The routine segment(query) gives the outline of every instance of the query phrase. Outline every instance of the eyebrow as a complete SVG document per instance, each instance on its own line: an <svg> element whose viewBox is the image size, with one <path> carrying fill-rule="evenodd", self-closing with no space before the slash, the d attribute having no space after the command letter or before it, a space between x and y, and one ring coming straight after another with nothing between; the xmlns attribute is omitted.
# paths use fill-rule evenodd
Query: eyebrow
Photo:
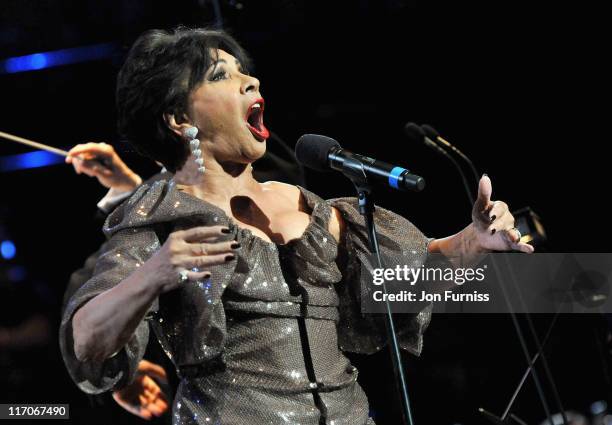
<svg viewBox="0 0 612 425"><path fill-rule="evenodd" d="M217 64L222 63L228 64L226 63L228 62L224 59L218 59L209 66L214 68ZM242 68L242 66L239 60L237 59L235 59L235 61L236 65L240 68Z"/></svg>
<svg viewBox="0 0 612 425"><path fill-rule="evenodd" d="M219 63L222 63L227 64L227 61L224 59L217 59L217 60L210 64L205 74L206 75L210 72L214 72L214 71ZM244 70L244 67L243 67L238 59L235 59L236 64L238 68Z"/></svg>

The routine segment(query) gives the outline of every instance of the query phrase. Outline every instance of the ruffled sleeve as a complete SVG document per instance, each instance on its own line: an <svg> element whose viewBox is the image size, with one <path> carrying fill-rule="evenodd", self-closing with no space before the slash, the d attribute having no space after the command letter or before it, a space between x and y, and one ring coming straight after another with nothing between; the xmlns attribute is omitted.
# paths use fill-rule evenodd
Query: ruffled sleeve
<svg viewBox="0 0 612 425"><path fill-rule="evenodd" d="M379 351L387 342L384 318L381 314L365 314L361 312L361 271L363 265L369 270L373 269L369 254L369 241L364 219L359 212L357 198L340 198L325 201L331 206L339 210L346 227L339 245L339 256L344 259L342 269L343 278L338 286L340 318L338 326L340 348L345 351L368 354ZM430 240L409 221L390 211L376 206L374 218L382 258L403 258L408 257L414 262L424 263L427 258L427 246ZM417 314L395 314L394 319L401 348L419 355L422 349L423 335L432 315L430 307L426 307Z"/></svg>
<svg viewBox="0 0 612 425"><path fill-rule="evenodd" d="M76 357L74 351L72 320L74 313L88 301L116 285L126 278L159 248L159 242L155 232L148 228L124 229L115 234L108 242L104 252L99 258L92 278L79 288L66 304L60 327L60 347L65 364L72 379L86 393L95 394L119 388L132 381L136 373L138 363L142 358L148 341L149 333L148 325L145 319L141 322L128 342L119 352L102 362L90 361L81 362ZM149 309L154 311L157 307L157 299Z"/></svg>
<svg viewBox="0 0 612 425"><path fill-rule="evenodd" d="M248 272L249 268L241 255L231 261L210 268L212 275L210 279L202 281L189 281L175 290L163 294L154 302L125 347L115 355L100 363L78 361L74 353L71 321L75 311L91 299L121 282L156 252L171 232L199 226L226 225L232 230L224 240L237 239L247 249L247 242L236 226L232 225L222 210L178 190L174 181L159 180L150 184L144 184L124 203L107 218L104 229L107 236L111 236L105 251L98 260L93 277L71 297L64 312L60 330L60 344L65 363L73 379L82 390L88 393L99 393L119 388L132 381L147 344L151 327L165 351L178 369L201 365L219 356L223 350L226 334L225 312L221 301L225 288Z"/></svg>

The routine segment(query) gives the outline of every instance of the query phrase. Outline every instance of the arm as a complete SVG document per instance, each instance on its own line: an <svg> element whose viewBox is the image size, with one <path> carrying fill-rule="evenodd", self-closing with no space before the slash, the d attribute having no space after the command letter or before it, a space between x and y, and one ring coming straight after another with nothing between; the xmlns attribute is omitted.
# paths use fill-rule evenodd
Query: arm
<svg viewBox="0 0 612 425"><path fill-rule="evenodd" d="M184 272L189 279L196 280L207 278L211 274L206 271L192 271L193 267L200 269L225 262L227 257L232 255L234 241L216 242L218 238L225 236L221 226L212 227L196 227L188 230L175 232L170 235L164 244L153 256L138 267L125 279L90 300L77 310L72 319L72 323L75 355L79 361L103 361L119 351L129 340L151 305L159 294L178 288L180 273ZM105 255L116 255L112 252Z"/></svg>
<svg viewBox="0 0 612 425"><path fill-rule="evenodd" d="M108 193L99 201L97 205L100 210L107 214L115 208L118 204L131 195L134 190L142 183L141 177L130 169L119 156L111 145L104 143L88 143L77 145L70 150L66 159L66 163L72 164L77 174L85 174L91 177L96 177L101 185L109 189Z"/></svg>
<svg viewBox="0 0 612 425"><path fill-rule="evenodd" d="M85 144L80 144L72 148L66 158L66 163L72 164L77 174L85 174L91 177L96 177L101 185L110 189L110 196L131 192L142 183L141 177L130 169L123 161L116 152L112 146L105 143L87 143ZM103 161L105 165L103 165L94 159Z"/></svg>
<svg viewBox="0 0 612 425"><path fill-rule="evenodd" d="M456 267L465 267L479 262L485 254L494 251L505 251L514 250L529 253L533 252L533 246L520 242L518 233L514 226L514 218L510 212L507 204L501 201L491 201L492 186L489 177L484 175L479 184L478 198L473 208L472 215L472 223L461 231L451 236L431 240L428 245L428 254L442 254ZM332 213L329 225L329 230L336 240L340 241L346 227L341 212L336 208L332 207Z"/></svg>
<svg viewBox="0 0 612 425"><path fill-rule="evenodd" d="M110 356L126 344L151 305L160 292L158 281L147 278L147 271L152 268L151 262L146 262L142 267L116 286L92 299L75 313L72 320L75 355L79 361L102 361Z"/></svg>

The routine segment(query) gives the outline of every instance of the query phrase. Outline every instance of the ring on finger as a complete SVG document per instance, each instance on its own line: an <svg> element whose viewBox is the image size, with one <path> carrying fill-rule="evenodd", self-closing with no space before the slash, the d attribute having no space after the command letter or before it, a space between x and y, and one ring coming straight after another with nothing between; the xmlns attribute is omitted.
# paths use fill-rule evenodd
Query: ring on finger
<svg viewBox="0 0 612 425"><path fill-rule="evenodd" d="M516 243L519 243L522 237L522 235L518 228L514 227L511 229L514 230L517 235L517 239Z"/></svg>
<svg viewBox="0 0 612 425"><path fill-rule="evenodd" d="M188 273L188 271L186 270L181 270L179 273L179 283L184 283L189 280Z"/></svg>

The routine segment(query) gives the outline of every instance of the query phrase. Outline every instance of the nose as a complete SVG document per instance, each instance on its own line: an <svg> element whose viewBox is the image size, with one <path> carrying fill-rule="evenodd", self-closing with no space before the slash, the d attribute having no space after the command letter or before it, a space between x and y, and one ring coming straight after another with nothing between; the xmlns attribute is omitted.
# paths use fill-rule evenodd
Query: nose
<svg viewBox="0 0 612 425"><path fill-rule="evenodd" d="M241 87L241 93L244 94L254 91L259 92L260 85L260 81L256 78L252 76L248 75L244 75L243 80Z"/></svg>

